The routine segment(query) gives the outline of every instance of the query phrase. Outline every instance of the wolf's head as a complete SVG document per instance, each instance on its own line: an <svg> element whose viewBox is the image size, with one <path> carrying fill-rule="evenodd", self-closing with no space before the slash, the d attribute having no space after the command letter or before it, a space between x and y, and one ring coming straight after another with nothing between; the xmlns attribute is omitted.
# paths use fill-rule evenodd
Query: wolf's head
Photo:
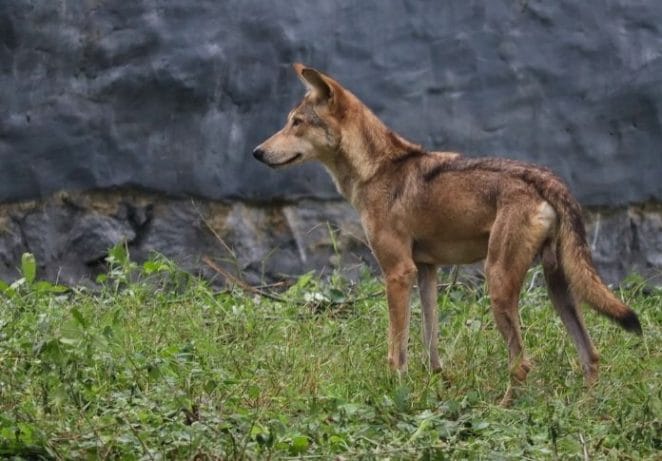
<svg viewBox="0 0 662 461"><path fill-rule="evenodd" d="M286 166L314 159L322 162L331 175L340 193L355 205L358 199L355 184L367 181L377 173L383 165L401 158L424 154L421 147L406 140L390 130L353 94L330 77L314 69L296 63L293 68L308 90L304 98L289 114L285 126L253 150L253 154L256 159L274 168Z"/></svg>
<svg viewBox="0 0 662 461"><path fill-rule="evenodd" d="M348 92L338 83L330 77L316 70L300 64L293 65L295 71L308 90L302 101L289 113L285 126L272 136L254 149L253 154L255 158L274 168L290 165L313 159L325 160L334 155L339 149L341 138L341 124L345 114L349 97Z"/></svg>

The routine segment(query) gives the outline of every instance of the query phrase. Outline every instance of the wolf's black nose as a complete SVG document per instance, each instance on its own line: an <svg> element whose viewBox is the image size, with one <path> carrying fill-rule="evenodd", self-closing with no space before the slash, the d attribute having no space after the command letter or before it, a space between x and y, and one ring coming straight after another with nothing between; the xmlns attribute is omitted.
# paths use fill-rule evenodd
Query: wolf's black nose
<svg viewBox="0 0 662 461"><path fill-rule="evenodd" d="M260 161L263 161L265 153L260 147L258 147L253 150L253 157Z"/></svg>

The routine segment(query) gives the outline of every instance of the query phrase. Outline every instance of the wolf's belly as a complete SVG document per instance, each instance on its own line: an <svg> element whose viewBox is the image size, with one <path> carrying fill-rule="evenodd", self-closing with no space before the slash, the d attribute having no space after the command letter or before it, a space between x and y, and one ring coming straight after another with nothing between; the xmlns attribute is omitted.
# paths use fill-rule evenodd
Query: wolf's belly
<svg viewBox="0 0 662 461"><path fill-rule="evenodd" d="M473 263L485 258L488 246L488 236L478 238L462 240L444 241L419 240L414 242L413 251L414 262L439 265L462 264Z"/></svg>

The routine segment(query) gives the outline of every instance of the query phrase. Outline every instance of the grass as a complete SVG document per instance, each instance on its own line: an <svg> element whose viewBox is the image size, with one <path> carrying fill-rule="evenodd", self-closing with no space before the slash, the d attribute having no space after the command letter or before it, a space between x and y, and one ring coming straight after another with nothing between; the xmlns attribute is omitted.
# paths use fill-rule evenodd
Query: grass
<svg viewBox="0 0 662 461"><path fill-rule="evenodd" d="M386 309L380 282L367 275L355 285L334 274L327 283L306 274L283 295L287 303L236 291L215 292L206 282L178 271L170 262L156 259L138 267L116 248L111 258L112 267L98 294L82 289L67 290L36 280L31 259L24 259L24 279L10 287L2 285L0 316L0 455L16 459L415 459L659 459L661 447L662 291L634 283L620 294L639 312L645 332L642 339L628 334L604 319L586 311L587 325L602 356L601 380L594 389L585 390L575 351L541 288L530 288L522 295L521 310L526 345L535 367L512 408L506 410L496 404L507 385L506 348L494 326L484 290L458 285L443 291L440 297L441 354L446 369L439 375L430 375L423 366L418 304L414 303L409 374L398 377L388 372L386 364Z"/></svg>

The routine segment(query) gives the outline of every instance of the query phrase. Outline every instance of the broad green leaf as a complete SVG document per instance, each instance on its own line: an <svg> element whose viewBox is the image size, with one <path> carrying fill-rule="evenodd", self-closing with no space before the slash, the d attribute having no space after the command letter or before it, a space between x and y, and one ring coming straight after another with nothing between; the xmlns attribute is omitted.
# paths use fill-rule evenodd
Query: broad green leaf
<svg viewBox="0 0 662 461"><path fill-rule="evenodd" d="M297 289L301 289L307 286L310 282L315 274L313 270L299 277L296 282L293 286L292 288Z"/></svg>
<svg viewBox="0 0 662 461"><path fill-rule="evenodd" d="M28 284L32 284L36 277L36 260L33 254L27 252L22 254L21 261L21 273L24 278Z"/></svg>
<svg viewBox="0 0 662 461"><path fill-rule="evenodd" d="M160 263L156 261L148 260L143 265L143 270L147 275L152 274L157 272L161 269L161 265Z"/></svg>
<svg viewBox="0 0 662 461"><path fill-rule="evenodd" d="M34 283L33 287L36 292L43 294L52 294L65 293L70 289L67 286L55 284L47 281L42 280Z"/></svg>
<svg viewBox="0 0 662 461"><path fill-rule="evenodd" d="M130 261L128 249L125 243L122 242L115 245L109 249L108 254L107 261L113 264L117 264L121 266L126 265Z"/></svg>
<svg viewBox="0 0 662 461"><path fill-rule="evenodd" d="M310 442L307 436L303 435L299 435L292 437L290 448L291 454L296 455L302 454L309 448Z"/></svg>

